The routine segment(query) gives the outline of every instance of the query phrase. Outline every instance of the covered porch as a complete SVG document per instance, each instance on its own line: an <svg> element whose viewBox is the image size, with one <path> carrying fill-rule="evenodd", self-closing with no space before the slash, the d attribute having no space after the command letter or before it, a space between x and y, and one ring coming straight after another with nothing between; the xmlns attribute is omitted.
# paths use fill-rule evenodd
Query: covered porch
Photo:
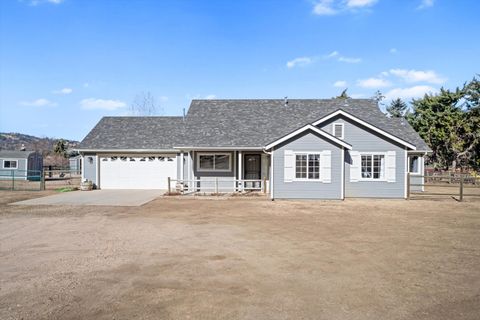
<svg viewBox="0 0 480 320"><path fill-rule="evenodd" d="M179 171L177 175L177 179L172 179L169 183L171 192L186 194L197 193L217 194L224 193L251 192L259 192L268 193L271 167L271 162L270 155L261 149L252 149L237 150L225 149L197 149L183 150L178 154Z"/></svg>

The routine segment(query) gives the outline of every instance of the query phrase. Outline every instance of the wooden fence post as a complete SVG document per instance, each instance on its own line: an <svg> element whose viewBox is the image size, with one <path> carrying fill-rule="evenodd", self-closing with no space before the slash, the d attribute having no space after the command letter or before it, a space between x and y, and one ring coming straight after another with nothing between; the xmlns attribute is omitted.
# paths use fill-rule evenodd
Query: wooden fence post
<svg viewBox="0 0 480 320"><path fill-rule="evenodd" d="M407 193L406 197L407 195L407 200L410 199L410 185L411 181L410 172L408 172L407 175Z"/></svg>
<svg viewBox="0 0 480 320"><path fill-rule="evenodd" d="M460 190L459 201L461 202L463 201L463 197L464 181L464 177L465 176L461 175L460 180Z"/></svg>
<svg viewBox="0 0 480 320"><path fill-rule="evenodd" d="M168 177L168 192L169 196L171 192L171 179L172 178Z"/></svg>
<svg viewBox="0 0 480 320"><path fill-rule="evenodd" d="M44 169L40 171L40 190L43 191L45 190L45 171Z"/></svg>

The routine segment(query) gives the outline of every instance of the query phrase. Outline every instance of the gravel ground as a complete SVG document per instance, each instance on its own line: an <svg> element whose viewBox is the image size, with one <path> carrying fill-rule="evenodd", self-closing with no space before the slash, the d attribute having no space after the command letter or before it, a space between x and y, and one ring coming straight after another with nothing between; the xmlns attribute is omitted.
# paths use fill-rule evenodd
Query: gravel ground
<svg viewBox="0 0 480 320"><path fill-rule="evenodd" d="M478 319L480 314L480 201L457 202L449 198L442 200L410 200L282 201L273 202L259 199L195 200L160 198L141 207L7 206L8 202L35 197L48 193L18 192L0 192L0 319Z"/></svg>

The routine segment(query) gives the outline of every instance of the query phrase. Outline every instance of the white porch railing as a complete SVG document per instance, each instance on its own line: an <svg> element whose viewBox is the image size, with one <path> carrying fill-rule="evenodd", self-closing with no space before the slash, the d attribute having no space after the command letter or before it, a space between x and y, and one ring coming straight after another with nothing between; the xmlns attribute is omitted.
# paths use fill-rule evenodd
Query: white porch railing
<svg viewBox="0 0 480 320"><path fill-rule="evenodd" d="M205 178L189 180L174 179L168 178L168 194L175 192L183 194L201 192L218 194L223 193L245 192L254 191L266 193L269 191L269 182L266 178L262 179L229 179L209 178Z"/></svg>

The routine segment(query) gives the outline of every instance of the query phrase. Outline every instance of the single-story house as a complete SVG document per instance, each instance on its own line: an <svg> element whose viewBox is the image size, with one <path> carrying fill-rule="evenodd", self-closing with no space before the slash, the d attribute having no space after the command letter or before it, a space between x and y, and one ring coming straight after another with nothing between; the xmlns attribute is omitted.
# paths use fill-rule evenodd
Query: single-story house
<svg viewBox="0 0 480 320"><path fill-rule="evenodd" d="M0 179L38 180L40 179L43 166L43 158L41 153L34 151L22 151L0 150Z"/></svg>
<svg viewBox="0 0 480 320"><path fill-rule="evenodd" d="M421 176L424 171L424 156L431 150L410 125L403 119L386 117L379 109L375 101L368 99L312 99L255 100L193 100L185 117L103 117L80 144L78 148L83 160L82 177L92 181L98 189L166 189L168 177L188 191L211 191L226 192L238 190L267 188L271 199L343 199L347 197L404 198L407 193L407 172ZM421 182L423 177L418 177L415 183Z"/></svg>

